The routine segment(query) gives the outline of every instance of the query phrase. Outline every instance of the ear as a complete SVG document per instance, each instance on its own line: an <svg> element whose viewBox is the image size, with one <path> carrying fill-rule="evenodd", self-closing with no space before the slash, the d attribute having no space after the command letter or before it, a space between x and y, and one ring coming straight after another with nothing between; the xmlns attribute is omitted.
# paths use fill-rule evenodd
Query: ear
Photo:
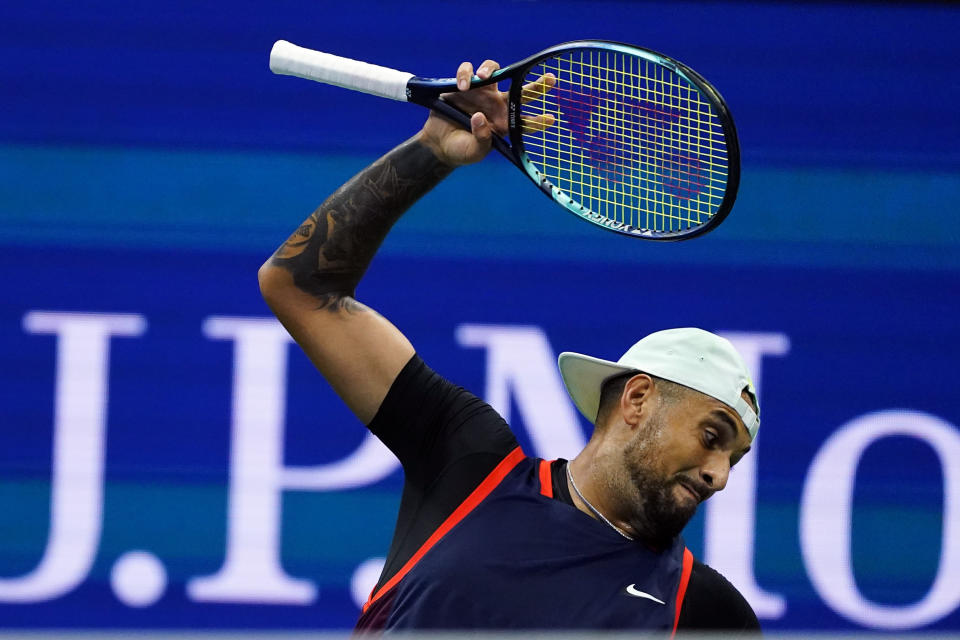
<svg viewBox="0 0 960 640"><path fill-rule="evenodd" d="M654 388L654 382L650 376L640 372L627 381L620 399L620 407L621 415L625 423L631 426L635 426L639 423L645 409L649 407Z"/></svg>

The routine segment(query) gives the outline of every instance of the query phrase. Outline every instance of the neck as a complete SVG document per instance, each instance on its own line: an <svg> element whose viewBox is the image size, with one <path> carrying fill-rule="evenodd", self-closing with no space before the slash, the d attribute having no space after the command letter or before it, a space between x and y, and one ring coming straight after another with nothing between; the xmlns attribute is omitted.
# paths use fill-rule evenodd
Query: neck
<svg viewBox="0 0 960 640"><path fill-rule="evenodd" d="M625 537L632 539L639 538L636 529L614 507L617 501L610 493L609 483L603 483L604 469L598 447L591 441L579 455L568 463L568 483L571 497L576 507L588 515L607 524Z"/></svg>

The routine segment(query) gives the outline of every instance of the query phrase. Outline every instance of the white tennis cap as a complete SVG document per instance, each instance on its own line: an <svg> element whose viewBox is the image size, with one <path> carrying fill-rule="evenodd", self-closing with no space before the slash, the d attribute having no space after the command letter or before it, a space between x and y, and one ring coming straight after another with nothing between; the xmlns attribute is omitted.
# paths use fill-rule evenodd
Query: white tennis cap
<svg viewBox="0 0 960 640"><path fill-rule="evenodd" d="M677 328L652 333L634 344L616 363L576 353L566 352L560 354L558 364L566 389L580 412L592 422L596 420L599 408L601 388L604 381L613 376L630 371L642 372L680 384L720 400L738 413L753 441L759 428L759 416L740 394L746 389L758 407L754 386L743 361L729 340L698 328Z"/></svg>

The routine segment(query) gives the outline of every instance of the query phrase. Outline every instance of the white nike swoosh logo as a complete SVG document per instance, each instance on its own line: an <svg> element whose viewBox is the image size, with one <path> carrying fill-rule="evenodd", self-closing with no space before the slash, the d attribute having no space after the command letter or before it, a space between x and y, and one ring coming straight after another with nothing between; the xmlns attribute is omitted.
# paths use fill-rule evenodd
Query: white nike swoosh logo
<svg viewBox="0 0 960 640"><path fill-rule="evenodd" d="M649 599L662 605L665 605L665 602L657 598L652 595L645 592L639 590L635 588L635 584L632 584L626 587L626 592L631 595L637 597Z"/></svg>

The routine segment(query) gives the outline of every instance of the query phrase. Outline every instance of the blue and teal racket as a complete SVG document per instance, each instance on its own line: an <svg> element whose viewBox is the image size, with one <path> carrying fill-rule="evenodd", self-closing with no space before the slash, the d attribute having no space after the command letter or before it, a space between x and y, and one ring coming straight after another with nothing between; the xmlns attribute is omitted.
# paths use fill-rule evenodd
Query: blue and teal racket
<svg viewBox="0 0 960 640"><path fill-rule="evenodd" d="M473 88L510 79L508 99L509 128L506 139L494 135L493 146L523 171L542 191L575 215L605 229L648 240L682 240L702 234L717 226L732 209L739 183L740 163L738 138L730 112L719 93L702 77L684 64L650 50L608 41L577 41L558 45L495 72L487 80L473 79ZM276 42L269 57L272 71L425 106L470 129L470 117L442 98L443 94L457 91L455 78L419 78L412 74L299 47L283 40ZM555 82L543 82L548 73L555 77Z"/></svg>

